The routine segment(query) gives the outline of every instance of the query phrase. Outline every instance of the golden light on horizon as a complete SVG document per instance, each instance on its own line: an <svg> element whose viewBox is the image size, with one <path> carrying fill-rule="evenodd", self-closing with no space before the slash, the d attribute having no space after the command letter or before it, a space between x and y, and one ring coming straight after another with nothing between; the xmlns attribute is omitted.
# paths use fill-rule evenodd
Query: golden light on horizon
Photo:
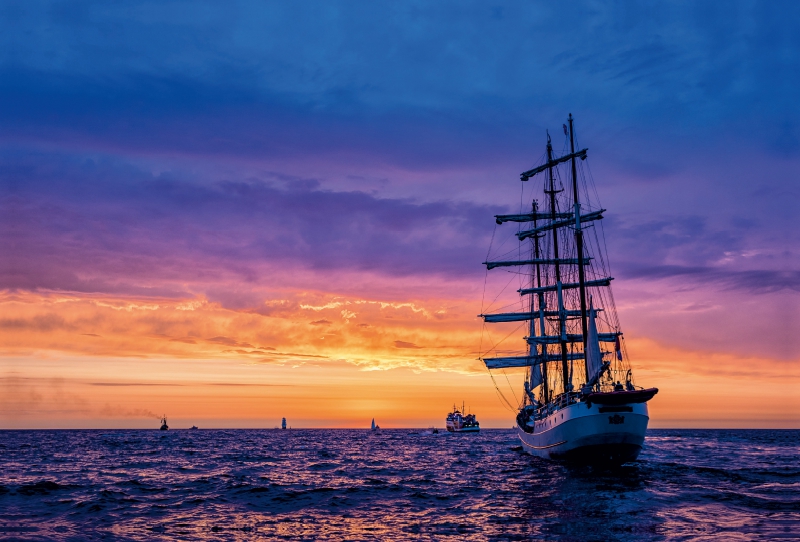
<svg viewBox="0 0 800 542"><path fill-rule="evenodd" d="M2 308L15 332L2 334L3 365L1 410L4 427L151 427L154 417L165 413L179 426L196 424L205 427L274 427L284 415L296 427L365 427L374 416L384 428L441 426L452 404L464 401L477 413L484 427L510 427L514 415L499 396L494 383L512 404L518 399L520 371L496 374L494 382L477 358L480 330L475 307L464 300L435 300L400 303L334 295L314 302L288 300L268 315L230 310L204 300L127 299L59 293L7 294L2 299ZM783 398L788 408L778 417L769 405L777 385L800 380L800 371L786 363L666 347L646 338L627 340L638 382L661 388L650 404L652 427L745 427L756 423L773 427L797 427L798 395Z"/></svg>

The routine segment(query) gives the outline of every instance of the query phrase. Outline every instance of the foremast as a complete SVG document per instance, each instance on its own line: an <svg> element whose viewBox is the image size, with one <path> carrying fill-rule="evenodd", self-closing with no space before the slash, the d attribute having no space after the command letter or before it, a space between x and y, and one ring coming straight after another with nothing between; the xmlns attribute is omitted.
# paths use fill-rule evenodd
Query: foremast
<svg viewBox="0 0 800 542"><path fill-rule="evenodd" d="M546 363L531 364L528 379L525 385L526 394L532 404L535 400L532 389L541 384L543 396L547 402L550 396ZM545 307L544 292L538 292L537 297L539 311L534 311L533 297L530 302L531 312L529 326L529 336L536 336L536 320L538 316L540 329L545 329L544 311ZM546 357L547 353L545 344L540 344L541 351L537 350L537 343L528 343L529 354L532 358L536 356ZM540 239L544 236L538 233L532 236L533 244L534 261L541 261L540 246ZM535 263L535 287L542 288L541 263ZM532 204L532 215L534 228L537 224L538 201L534 200ZM534 278L532 275L532 283Z"/></svg>

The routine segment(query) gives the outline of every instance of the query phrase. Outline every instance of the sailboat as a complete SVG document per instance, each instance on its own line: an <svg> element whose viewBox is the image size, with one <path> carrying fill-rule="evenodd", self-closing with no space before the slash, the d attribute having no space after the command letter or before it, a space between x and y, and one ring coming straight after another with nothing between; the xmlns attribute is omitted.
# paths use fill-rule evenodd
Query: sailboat
<svg viewBox="0 0 800 542"><path fill-rule="evenodd" d="M514 427L526 451L538 457L588 462L621 464L636 459L642 449L649 420L647 403L659 390L636 385L630 365L610 286L612 282L602 228L604 209L599 206L589 169L582 164L587 158L587 148L577 150L572 114L563 126L565 137L562 155L555 154L549 132L542 164L520 174L530 197L518 214L495 215L496 225L517 224L516 241L510 251L492 248L485 263L487 270L502 269L517 275L519 287L513 303L522 310L508 313L508 307L483 309L481 316L486 324L514 323L526 333L523 353L501 350L505 343L495 344L480 356L490 372L512 368L524 368L524 383Z"/></svg>
<svg viewBox="0 0 800 542"><path fill-rule="evenodd" d="M374 431L380 430L380 426L375 424L375 420L373 417L371 424L371 430Z"/></svg>

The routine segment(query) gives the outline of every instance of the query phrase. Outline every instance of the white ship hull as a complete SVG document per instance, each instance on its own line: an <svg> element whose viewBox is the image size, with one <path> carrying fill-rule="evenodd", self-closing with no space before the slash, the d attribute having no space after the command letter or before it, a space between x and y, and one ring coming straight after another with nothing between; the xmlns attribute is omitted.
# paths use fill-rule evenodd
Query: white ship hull
<svg viewBox="0 0 800 542"><path fill-rule="evenodd" d="M607 406L580 402L561 409L547 417L536 421L531 434L518 426L517 431L525 450L534 455L549 459L574 460L584 462L611 463L622 463L635 460L642 448L649 419L647 404L641 403L613 406Z"/></svg>

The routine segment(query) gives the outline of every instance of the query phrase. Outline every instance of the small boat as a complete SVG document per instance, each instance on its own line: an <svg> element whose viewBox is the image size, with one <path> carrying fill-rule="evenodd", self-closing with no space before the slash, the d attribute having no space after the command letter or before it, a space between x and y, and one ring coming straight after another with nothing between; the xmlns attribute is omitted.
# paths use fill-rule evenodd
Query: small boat
<svg viewBox="0 0 800 542"><path fill-rule="evenodd" d="M371 429L372 431L376 431L380 430L380 426L375 424L375 420L373 417L371 424Z"/></svg>
<svg viewBox="0 0 800 542"><path fill-rule="evenodd" d="M458 410L454 404L452 413L449 413L446 419L446 427L448 432L461 433L476 433L480 431L480 426L474 414L464 414L465 410L462 402L462 410Z"/></svg>
<svg viewBox="0 0 800 542"><path fill-rule="evenodd" d="M192 430L198 430L198 427L194 425L189 429Z"/></svg>
<svg viewBox="0 0 800 542"><path fill-rule="evenodd" d="M160 430L165 431L169 429L169 427L167 423L167 420L166 416L162 416Z"/></svg>
<svg viewBox="0 0 800 542"><path fill-rule="evenodd" d="M423 434L431 434L429 435L438 434L439 432L439 430L437 428L433 427L429 427L427 431Z"/></svg>

